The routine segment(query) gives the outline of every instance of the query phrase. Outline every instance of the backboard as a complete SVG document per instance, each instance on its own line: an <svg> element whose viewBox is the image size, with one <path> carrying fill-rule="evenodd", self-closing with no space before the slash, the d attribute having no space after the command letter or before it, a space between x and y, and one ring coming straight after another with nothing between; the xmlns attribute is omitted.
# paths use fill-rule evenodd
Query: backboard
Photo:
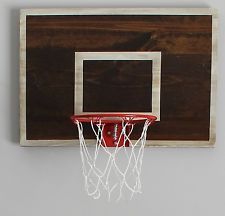
<svg viewBox="0 0 225 216"><path fill-rule="evenodd" d="M205 8L169 9L160 8L136 9L106 9L37 9L21 10L20 27L20 144L26 146L59 145L78 145L78 134L70 120L70 116L74 114L118 112L141 113L156 115L158 120L148 134L146 146L213 146L215 140L216 63L216 39L217 17L214 10ZM93 139L93 135L90 130L89 138Z"/></svg>

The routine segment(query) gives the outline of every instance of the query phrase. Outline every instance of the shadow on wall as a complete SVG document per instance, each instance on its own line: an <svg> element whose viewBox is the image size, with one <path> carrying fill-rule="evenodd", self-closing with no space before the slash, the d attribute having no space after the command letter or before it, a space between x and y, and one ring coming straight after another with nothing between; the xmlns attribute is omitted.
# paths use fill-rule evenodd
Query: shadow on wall
<svg viewBox="0 0 225 216"><path fill-rule="evenodd" d="M10 85L9 94L10 98L9 103L9 127L8 132L9 130L8 139L12 142L18 144L19 142L19 18L20 10L18 9L10 9L9 13L9 24L10 26L9 31L10 29L9 36L9 55L8 57L9 61Z"/></svg>

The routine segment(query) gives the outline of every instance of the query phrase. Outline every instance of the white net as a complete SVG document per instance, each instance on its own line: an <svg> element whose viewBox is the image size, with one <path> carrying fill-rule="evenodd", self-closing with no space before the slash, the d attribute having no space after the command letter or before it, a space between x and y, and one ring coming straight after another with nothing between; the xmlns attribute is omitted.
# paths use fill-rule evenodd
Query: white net
<svg viewBox="0 0 225 216"><path fill-rule="evenodd" d="M141 171L148 126L152 123L148 120L144 120L143 130L140 133L140 137L134 141L130 139L132 133L135 125L124 121L121 122L122 128L118 136L118 144L114 147L107 147L107 142L103 135L105 124L100 121L97 124L90 121L91 127L95 135L96 139L92 149L87 143L87 141L84 137L84 130L83 123L78 121L75 122L78 128L80 144L80 153L82 162L82 166L85 183L85 189L88 195L95 199L99 199L105 190L108 200L114 199L118 201L121 199L132 199L133 195L137 193L141 193ZM128 143L130 147L126 147Z"/></svg>

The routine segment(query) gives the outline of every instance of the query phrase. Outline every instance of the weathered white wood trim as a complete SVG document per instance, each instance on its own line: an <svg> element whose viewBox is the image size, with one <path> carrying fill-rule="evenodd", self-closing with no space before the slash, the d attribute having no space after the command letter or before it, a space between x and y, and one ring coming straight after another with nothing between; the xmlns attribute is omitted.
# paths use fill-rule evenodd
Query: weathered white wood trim
<svg viewBox="0 0 225 216"><path fill-rule="evenodd" d="M23 14L30 15L211 15L215 13L215 9L211 8L36 8L34 9L23 9L21 10Z"/></svg>
<svg viewBox="0 0 225 216"><path fill-rule="evenodd" d="M19 77L20 85L20 129L20 143L22 144L26 142L26 14L22 12L21 11L20 18L20 79Z"/></svg>
<svg viewBox="0 0 225 216"><path fill-rule="evenodd" d="M150 140L152 141L147 140L146 143L146 147L214 147L213 143L212 143L208 141L181 141L173 140L169 141L159 140ZM25 142L21 143L21 146L28 146L26 147L33 146L41 146L39 147L46 146L54 146L52 147L59 146L57 147L64 146L72 146L76 147L80 146L79 140L26 140ZM86 140L87 146L94 147L96 147L95 146L96 140Z"/></svg>
<svg viewBox="0 0 225 216"><path fill-rule="evenodd" d="M213 144L215 144L216 140L216 102L217 94L216 96L217 84L217 42L217 38L218 20L218 15L216 11L214 9L214 13L212 15L212 53L211 72L211 86L210 105L210 128L209 135L210 137L209 142Z"/></svg>
<svg viewBox="0 0 225 216"><path fill-rule="evenodd" d="M75 52L75 75L74 108L74 114L84 114L83 107L83 61L86 60L150 60L153 62L152 67L152 112L143 113L142 111L136 113L148 114L157 116L157 120L160 121L160 101L161 79L161 52ZM94 113L100 113L98 112L88 112L89 114Z"/></svg>

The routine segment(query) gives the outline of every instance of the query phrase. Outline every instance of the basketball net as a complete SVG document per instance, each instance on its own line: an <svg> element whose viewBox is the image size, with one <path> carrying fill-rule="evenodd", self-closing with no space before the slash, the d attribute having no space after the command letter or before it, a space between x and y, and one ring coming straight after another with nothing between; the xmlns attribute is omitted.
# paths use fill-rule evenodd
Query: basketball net
<svg viewBox="0 0 225 216"><path fill-rule="evenodd" d="M108 147L105 139L103 135L105 124L100 121L96 124L91 119L90 124L96 139L95 144L93 149L88 145L87 141L84 137L84 130L83 123L77 120L73 123L77 124L79 134L80 150L85 187L87 194L95 199L99 199L101 196L103 191L105 190L108 200L114 199L118 201L127 196L132 199L134 194L141 193L141 170L145 144L146 142L147 130L152 122L148 119L146 119L142 130L140 133L140 137L136 140L131 140L130 137L136 124L130 124L129 122L121 121L122 128L117 138L118 141L116 147Z"/></svg>

